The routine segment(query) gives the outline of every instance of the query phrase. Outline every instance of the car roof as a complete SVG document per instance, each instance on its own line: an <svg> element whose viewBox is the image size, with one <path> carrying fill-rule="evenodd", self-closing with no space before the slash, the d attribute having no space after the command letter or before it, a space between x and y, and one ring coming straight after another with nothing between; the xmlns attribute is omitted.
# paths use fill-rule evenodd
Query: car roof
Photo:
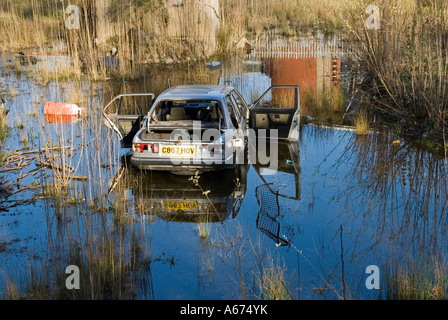
<svg viewBox="0 0 448 320"><path fill-rule="evenodd" d="M219 85L181 85L179 86L171 87L159 95L158 99L216 99L220 99L235 88L227 86Z"/></svg>

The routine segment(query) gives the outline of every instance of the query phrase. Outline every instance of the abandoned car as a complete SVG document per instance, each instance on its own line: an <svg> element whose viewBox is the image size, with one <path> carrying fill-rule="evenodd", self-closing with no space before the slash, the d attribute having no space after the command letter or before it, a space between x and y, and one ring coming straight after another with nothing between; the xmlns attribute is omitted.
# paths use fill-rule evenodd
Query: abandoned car
<svg viewBox="0 0 448 320"><path fill-rule="evenodd" d="M262 96L248 107L241 94L235 87L216 85L182 85L167 89L154 100L154 94L125 94L115 97L103 110L106 125L116 131L123 146L132 149L131 164L141 169L166 171L183 174L232 168L245 161L247 143L251 144L249 130L257 135L260 130L269 131L274 129L276 138L297 141L299 137L300 110L299 86L274 86L265 91ZM285 93L288 88L292 90L290 94ZM252 140L252 151L256 148ZM116 105L114 111L111 105Z"/></svg>

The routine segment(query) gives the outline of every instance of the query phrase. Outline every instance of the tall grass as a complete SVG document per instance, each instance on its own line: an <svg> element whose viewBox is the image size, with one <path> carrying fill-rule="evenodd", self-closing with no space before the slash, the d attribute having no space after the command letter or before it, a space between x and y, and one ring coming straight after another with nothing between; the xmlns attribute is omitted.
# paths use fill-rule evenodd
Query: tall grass
<svg viewBox="0 0 448 320"><path fill-rule="evenodd" d="M367 16L361 9L366 8L369 2L363 1L358 1L358 10L354 11L347 23L352 35L359 45L358 56L365 79L363 87L369 110L383 119L400 127L402 133L418 138L425 136L429 136L443 144L446 140L446 134L448 87L447 77L448 73L446 49L447 45L446 39L448 24L448 6L446 1L440 0L416 1L394 1L377 1L381 16L381 25L379 30L368 29L364 23Z"/></svg>
<svg viewBox="0 0 448 320"><path fill-rule="evenodd" d="M351 4L344 1L318 0L316 1L306 0L302 1L286 0L221 0L221 7L223 7L224 21L232 21L232 25L237 26L235 38L246 36L252 39L262 36L263 32L267 30L276 30L279 36L294 36L312 33L318 30L322 31L327 34L331 34L344 27L344 16Z"/></svg>
<svg viewBox="0 0 448 320"><path fill-rule="evenodd" d="M311 115L316 123L340 123L343 116L345 101L345 94L343 88L339 87L329 87L325 86L322 90L317 91L312 88L308 89L308 88L301 90L301 113L304 114Z"/></svg>
<svg viewBox="0 0 448 320"><path fill-rule="evenodd" d="M145 229L139 219L121 218L133 209L127 202L126 212L121 211L118 220L113 217L114 208L106 204L107 182L113 173L112 169L120 165L118 146L112 138L113 133L101 124L101 106L97 105L98 100L92 98L91 86L75 86L87 98L83 105L89 110L89 117L76 123L67 123L41 124L40 145L46 145L36 159L45 166L36 166L40 170L46 172L41 192L48 199L44 201L48 235L46 249L40 253L40 259L32 259L29 265L25 267L21 276L8 275L3 277L6 299L131 299L137 297L150 297L151 282L149 269L151 261L150 253L145 244ZM64 272L68 265L76 265L80 270L80 290L70 290L66 288L65 281L69 275ZM74 86L66 86L67 91L58 92L61 100L69 99L69 92ZM51 154L49 146L60 147L59 152ZM124 189L117 189L118 194L123 197ZM108 91L107 85L102 89ZM78 177L86 177L79 181Z"/></svg>
<svg viewBox="0 0 448 320"><path fill-rule="evenodd" d="M6 137L8 129L6 117L6 110L4 110L0 108L0 141L4 139Z"/></svg>
<svg viewBox="0 0 448 320"><path fill-rule="evenodd" d="M185 1L182 6L175 6L163 1L111 1L76 0L69 3L81 8L80 29L67 29L65 23L69 16L63 2L50 0L4 0L0 6L0 51L13 51L34 48L42 55L54 53L56 44L64 44L66 52L72 59L71 67L67 70L61 71L62 75L71 75L78 78L87 73L95 80L107 78L106 73L128 78L136 78L141 76L146 62L167 63L175 61L185 62L210 56L217 52L226 53L245 46L245 38L258 39L268 30L278 30L277 36L293 36L319 29L331 33L342 28L347 5L342 1L320 0L315 1L243 0L218 0L219 7L213 7L213 1L208 4L201 4L195 1ZM99 62L114 47L118 48L120 63L118 68L109 68Z"/></svg>
<svg viewBox="0 0 448 320"><path fill-rule="evenodd" d="M200 219L197 220L199 220L196 226L199 236L202 241L206 241L209 240L210 235L211 231L211 223L209 220L209 218L207 214L206 216Z"/></svg>
<svg viewBox="0 0 448 320"><path fill-rule="evenodd" d="M292 294L290 290L290 281L286 277L286 267L274 262L273 260L270 260L268 266L263 267L260 275L255 276L256 281L260 292L260 299L265 300L292 300Z"/></svg>
<svg viewBox="0 0 448 320"><path fill-rule="evenodd" d="M51 40L57 39L60 28L60 22L55 14L58 6L58 2L44 0L40 1L34 0L21 0L17 1L5 0L0 3L0 49L3 51L13 51L31 47L36 48L40 48L45 44L49 44Z"/></svg>
<svg viewBox="0 0 448 320"><path fill-rule="evenodd" d="M219 14L210 5L199 6L193 1L188 1L179 7L172 6L160 1L117 1L76 0L69 3L80 8L79 29L67 29L66 22L72 14L65 12L67 3L49 0L5 0L0 5L0 50L13 52L31 48L39 55L65 54L70 57L72 63L63 70L57 70L56 74L51 74L47 68L39 72L45 82L57 78L79 78L86 75L93 80L105 79L114 76L121 78L132 79L141 77L145 70L144 65L148 62L170 63L200 58L211 55L215 48L215 23ZM119 63L112 66L105 62L104 58L111 55L112 48L118 48ZM63 52L55 51L62 44Z"/></svg>
<svg viewBox="0 0 448 320"><path fill-rule="evenodd" d="M138 278L140 271L147 270L150 261L143 263L141 259L140 246L124 239L124 232L119 236L110 237L106 233L99 239L91 238L92 242L90 246L72 243L70 248L69 238L62 239L52 244L50 262L42 261L30 265L26 276L20 280L8 279L5 291L7 299L16 300L14 299L62 300L73 299L78 300L131 299L135 297L139 290L140 282L144 284L145 276ZM80 277L79 289L69 290L66 286L66 280L69 275L64 272L69 264L79 267ZM101 227L101 223L95 225L92 235L98 235L99 230L94 231L96 227ZM95 223L95 219L88 219L87 223ZM82 230L87 231L87 228Z"/></svg>
<svg viewBox="0 0 448 320"><path fill-rule="evenodd" d="M411 261L405 264L401 261L396 265L387 267L385 278L387 287L386 294L386 298L390 300L446 300L448 297L448 276L446 264L434 258L429 261L421 262Z"/></svg>
<svg viewBox="0 0 448 320"><path fill-rule="evenodd" d="M369 129L369 118L367 112L363 110L359 110L356 114L354 119L355 133L359 135L365 135L368 133Z"/></svg>
<svg viewBox="0 0 448 320"><path fill-rule="evenodd" d="M263 44L278 37L285 38L293 38L315 34L319 31L326 35L331 35L344 29L345 18L353 6L352 2L343 1L321 0L312 1L308 0L301 1L289 0L220 0L221 16L220 26L217 37L217 47L219 52L233 52L237 49L244 47L246 38L253 44Z"/></svg>

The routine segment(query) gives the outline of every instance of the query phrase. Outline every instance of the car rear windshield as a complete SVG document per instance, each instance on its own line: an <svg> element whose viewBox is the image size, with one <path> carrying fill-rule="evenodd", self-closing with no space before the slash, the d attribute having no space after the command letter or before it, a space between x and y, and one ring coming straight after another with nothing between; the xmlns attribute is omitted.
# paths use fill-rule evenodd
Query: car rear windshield
<svg viewBox="0 0 448 320"><path fill-rule="evenodd" d="M221 104L215 100L163 100L159 102L154 111L154 115L153 119L163 122L182 121L187 120L200 121L203 123L215 123L217 124L224 119Z"/></svg>

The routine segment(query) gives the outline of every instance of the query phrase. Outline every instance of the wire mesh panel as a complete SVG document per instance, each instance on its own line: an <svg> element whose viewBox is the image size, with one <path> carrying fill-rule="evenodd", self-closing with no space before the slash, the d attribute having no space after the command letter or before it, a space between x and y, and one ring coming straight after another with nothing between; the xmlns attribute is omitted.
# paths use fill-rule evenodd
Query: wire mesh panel
<svg viewBox="0 0 448 320"><path fill-rule="evenodd" d="M268 184L261 185L256 188L256 195L259 206L259 211L257 219L257 228L266 234L270 238L280 245L287 245L290 243L285 239L284 239L279 236L280 230L280 223L276 220L280 213L280 208L278 200L278 191L280 186L272 183Z"/></svg>

